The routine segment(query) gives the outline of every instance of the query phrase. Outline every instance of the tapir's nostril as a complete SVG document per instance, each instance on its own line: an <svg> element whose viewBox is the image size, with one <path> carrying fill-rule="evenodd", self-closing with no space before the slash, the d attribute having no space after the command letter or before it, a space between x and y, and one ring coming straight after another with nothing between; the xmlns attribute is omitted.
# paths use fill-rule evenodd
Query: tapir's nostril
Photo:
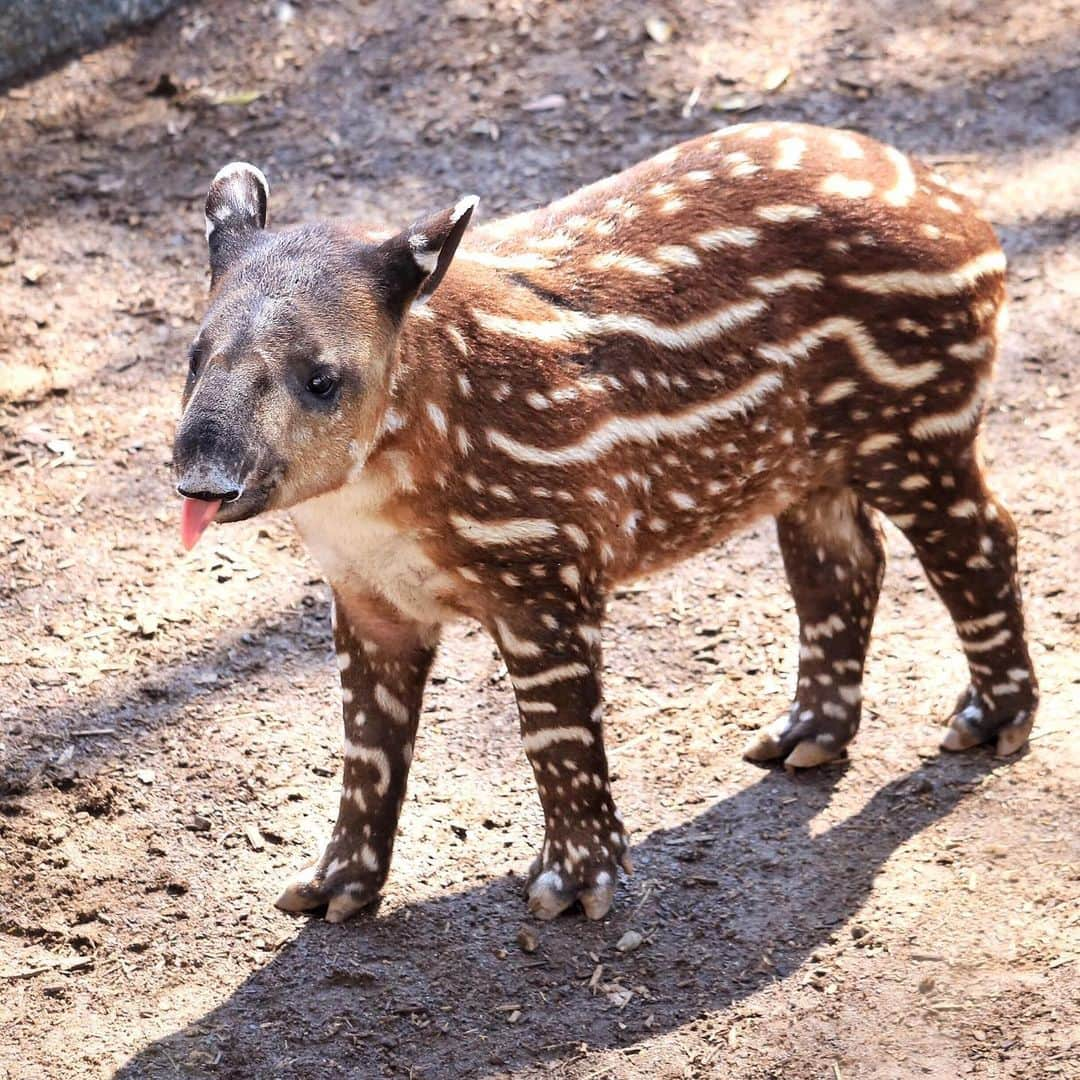
<svg viewBox="0 0 1080 1080"><path fill-rule="evenodd" d="M213 502L220 501L226 503L230 503L239 499L243 492L243 488L227 487L222 490L208 490L206 485L194 485L188 486L182 483L177 486L178 493L184 497L207 502Z"/></svg>

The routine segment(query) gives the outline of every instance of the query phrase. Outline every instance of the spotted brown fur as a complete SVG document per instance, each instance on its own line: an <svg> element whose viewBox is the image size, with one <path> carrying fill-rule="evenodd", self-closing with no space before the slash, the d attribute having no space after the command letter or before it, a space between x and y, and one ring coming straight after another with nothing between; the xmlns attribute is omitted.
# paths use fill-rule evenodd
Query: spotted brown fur
<svg viewBox="0 0 1080 1080"><path fill-rule="evenodd" d="M796 701L746 749L747 756L809 767L839 756L860 725L862 671L885 560L875 517L882 512L905 532L956 623L972 675L942 744L956 750L994 739L1001 754L1018 750L1030 731L1038 698L1020 611L1014 523L987 488L975 449L1005 310L1004 258L991 229L966 200L919 162L852 132L778 123L745 125L706 135L540 209L467 231L473 199L388 237L338 225L265 232L265 180L235 165L210 189L207 223L215 270L210 309L197 339L175 458L181 476L222 477L245 494L219 512L219 521L287 507L334 588L346 727L344 788L337 827L322 856L280 899L292 910L328 904L329 918L342 919L373 899L386 876L426 679L442 623L470 616L492 632L508 667L546 820L546 841L530 876L530 908L549 918L578 900L596 918L608 911L628 838L614 806L603 747L600 640L605 597L616 583L687 557L761 515L774 515L801 626ZM335 394L316 400L302 389L311 371L330 372Z"/></svg>

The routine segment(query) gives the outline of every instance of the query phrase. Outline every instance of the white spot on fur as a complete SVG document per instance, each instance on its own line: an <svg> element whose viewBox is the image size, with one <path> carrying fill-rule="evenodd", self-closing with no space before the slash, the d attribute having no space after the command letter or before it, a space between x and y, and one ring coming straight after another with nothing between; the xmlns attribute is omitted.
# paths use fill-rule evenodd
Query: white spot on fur
<svg viewBox="0 0 1080 1080"><path fill-rule="evenodd" d="M535 714L556 714L558 710L556 705L550 702L542 701L533 701L523 700L518 702L518 708L522 713Z"/></svg>
<svg viewBox="0 0 1080 1080"><path fill-rule="evenodd" d="M432 424L442 435L446 435L448 430L447 418L444 412L438 405L433 402L426 403L426 412Z"/></svg>
<svg viewBox="0 0 1080 1080"><path fill-rule="evenodd" d="M375 793L380 797L384 796L389 788L391 773L388 757L384 750L378 747L368 746L346 739L344 743L344 757L351 762L360 762L373 766L378 774L378 779L375 785Z"/></svg>
<svg viewBox="0 0 1080 1080"><path fill-rule="evenodd" d="M958 622L957 629L962 636L976 634L984 630L991 629L1004 623L1008 617L1006 611L997 611L984 616Z"/></svg>
<svg viewBox="0 0 1080 1080"><path fill-rule="evenodd" d="M660 262L666 265L689 267L697 267L701 265L700 257L690 248L684 245L664 245L657 248L654 253L655 258Z"/></svg>
<svg viewBox="0 0 1080 1080"><path fill-rule="evenodd" d="M907 205L916 193L916 181L908 157L891 146L886 146L884 152L889 159L896 171L896 179L894 185L882 194L882 199L891 205L899 207Z"/></svg>
<svg viewBox="0 0 1080 1080"><path fill-rule="evenodd" d="M588 549L589 545L589 540L587 534L578 526L571 523L567 523L562 526L562 530L566 536L568 536L580 550L584 551Z"/></svg>
<svg viewBox="0 0 1080 1080"><path fill-rule="evenodd" d="M780 224L789 222L810 220L818 216L820 209L814 205L784 204L771 204L757 207L755 211L758 217L770 222Z"/></svg>
<svg viewBox="0 0 1080 1080"><path fill-rule="evenodd" d="M976 516L978 512L978 508L975 502L969 499L961 500L949 507L948 511L951 516L959 518L972 518Z"/></svg>
<svg viewBox="0 0 1080 1080"><path fill-rule="evenodd" d="M542 649L537 643L529 639L516 636L506 622L496 616L494 621L499 641L502 649L511 655L524 658L536 658L542 655Z"/></svg>
<svg viewBox="0 0 1080 1080"><path fill-rule="evenodd" d="M529 464L559 466L587 463L597 460L622 444L651 445L663 438L680 438L702 431L718 419L744 414L780 387L783 380L777 373L766 372L758 375L727 395L673 414L652 413L631 417L615 417L600 425L576 443L553 449L524 444L501 432L490 430L487 437L491 444L516 460Z"/></svg>
<svg viewBox="0 0 1080 1080"><path fill-rule="evenodd" d="M850 199L858 199L870 197L874 190L873 182L865 179L850 178L842 174L831 174L822 182L820 190L825 194L834 195Z"/></svg>
<svg viewBox="0 0 1080 1080"><path fill-rule="evenodd" d="M905 293L933 298L948 296L966 291L985 275L1005 273L1007 259L1001 250L986 252L953 270L940 272L903 271L858 275L843 275L840 280L848 287L878 295Z"/></svg>
<svg viewBox="0 0 1080 1080"><path fill-rule="evenodd" d="M641 315L616 313L593 315L576 311L563 311L555 318L544 321L519 320L474 309L475 318L489 331L538 343L573 343L587 338L621 334L639 338L661 347L676 350L695 349L750 321L763 311L767 305L761 299L727 304L708 314L674 326L660 325Z"/></svg>
<svg viewBox="0 0 1080 1080"><path fill-rule="evenodd" d="M917 439L926 440L941 436L962 433L971 429L978 422L989 387L989 380L984 378L977 382L968 401L957 409L924 417L913 423L910 430Z"/></svg>
<svg viewBox="0 0 1080 1080"><path fill-rule="evenodd" d="M934 378L942 368L938 362L929 360L918 364L899 365L879 347L863 325L854 319L839 316L826 319L807 330L797 337L781 345L760 346L757 351L761 357L776 363L791 364L808 357L813 350L825 340L839 338L847 344L864 372L879 383L897 389L910 389Z"/></svg>
<svg viewBox="0 0 1080 1080"><path fill-rule="evenodd" d="M779 153L774 163L774 169L788 171L798 169L803 155L806 149L806 141L797 137L790 137L778 141Z"/></svg>
<svg viewBox="0 0 1080 1080"><path fill-rule="evenodd" d="M962 644L966 653L979 653L992 651L1012 639L1012 632L1007 629L1003 629L984 641L972 641L962 640Z"/></svg>
<svg viewBox="0 0 1080 1080"><path fill-rule="evenodd" d="M410 718L408 709L402 701L390 692L388 688L382 683L376 683L374 690L374 697L375 701L383 712L397 722L403 724L408 723Z"/></svg>
<svg viewBox="0 0 1080 1080"><path fill-rule="evenodd" d="M557 535L558 528L554 522L547 519L532 519L526 518L491 521L481 521L464 515L450 514L450 521L455 530L466 539L481 546L491 546L510 545L549 538Z"/></svg>
<svg viewBox="0 0 1080 1080"><path fill-rule="evenodd" d="M583 663L575 662L555 666L529 676L511 676L511 682L518 691L524 691L538 687L550 685L557 682L580 678L590 674L590 668Z"/></svg>
<svg viewBox="0 0 1080 1080"><path fill-rule="evenodd" d="M891 433L877 433L866 438L859 443L857 451L860 455L867 455L879 452L898 443L900 439L898 435Z"/></svg>
<svg viewBox="0 0 1080 1080"><path fill-rule="evenodd" d="M579 742L586 746L592 745L594 741L594 735L587 727L555 727L525 734L523 741L526 754L532 754L558 743L573 741Z"/></svg>
<svg viewBox="0 0 1080 1080"><path fill-rule="evenodd" d="M716 250L728 246L748 248L754 245L759 238L760 234L756 229L740 226L731 226L714 229L697 235L692 241L698 246L706 250Z"/></svg>
<svg viewBox="0 0 1080 1080"><path fill-rule="evenodd" d="M751 279L750 284L757 291L767 295L772 295L795 288L816 289L823 284L824 278L819 272L805 269L791 269L779 275L771 277L758 277Z"/></svg>

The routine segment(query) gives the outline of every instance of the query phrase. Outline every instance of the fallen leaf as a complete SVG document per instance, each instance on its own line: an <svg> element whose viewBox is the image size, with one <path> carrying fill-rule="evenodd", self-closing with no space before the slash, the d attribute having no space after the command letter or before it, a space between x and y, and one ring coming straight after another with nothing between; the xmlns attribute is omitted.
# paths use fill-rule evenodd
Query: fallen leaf
<svg viewBox="0 0 1080 1080"><path fill-rule="evenodd" d="M672 24L667 20L658 16L653 16L646 19L644 24L647 35L655 43L663 45L671 41L674 31Z"/></svg>
<svg viewBox="0 0 1080 1080"><path fill-rule="evenodd" d="M262 96L262 92L258 90L242 90L230 94L216 95L209 99L214 106L247 106Z"/></svg>
<svg viewBox="0 0 1080 1080"><path fill-rule="evenodd" d="M791 74L791 68L785 65L779 65L771 68L766 72L762 82L762 88L767 92L772 92L780 88L787 81Z"/></svg>
<svg viewBox="0 0 1080 1080"><path fill-rule="evenodd" d="M557 93L552 93L533 100L522 105L523 111L530 112L552 111L563 108L566 104L567 100L564 95Z"/></svg>

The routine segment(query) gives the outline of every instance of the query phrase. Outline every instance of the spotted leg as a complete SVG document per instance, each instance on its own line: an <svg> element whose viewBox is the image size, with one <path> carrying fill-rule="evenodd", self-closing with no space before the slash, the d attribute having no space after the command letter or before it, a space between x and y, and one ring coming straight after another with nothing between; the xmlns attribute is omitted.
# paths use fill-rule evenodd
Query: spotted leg
<svg viewBox="0 0 1080 1080"><path fill-rule="evenodd" d="M546 825L542 851L530 870L527 888L529 910L542 919L552 919L579 900L588 918L599 919L607 913L613 900L618 865L630 870L627 837L612 798L603 741L600 670L601 654L595 607L582 601L571 615L561 604L558 615L529 608L494 619L494 632L516 692L524 747L535 774Z"/></svg>
<svg viewBox="0 0 1080 1080"><path fill-rule="evenodd" d="M950 455L950 468L924 474L914 471L896 485L883 488L874 498L911 541L930 581L952 616L968 661L971 684L960 697L941 744L945 750L958 751L995 740L997 755L1008 756L1023 747L1033 725L1038 698L1037 683L1027 648L1017 565L1017 532L1011 516L987 488L972 445Z"/></svg>
<svg viewBox="0 0 1080 1080"><path fill-rule="evenodd" d="M777 518L779 543L800 623L799 673L795 699L787 713L760 732L743 751L746 759L758 761L784 757L786 765L809 768L837 757L855 734L860 723L862 671L885 564L884 548L870 510L849 490L821 491Z"/></svg>
<svg viewBox="0 0 1080 1080"><path fill-rule="evenodd" d="M375 899L387 876L417 728L423 690L435 651L437 628L425 628L409 620L377 598L335 595L334 637L341 677L344 723L344 775L337 822L320 858L294 878L279 898L276 906L292 912L327 906L327 922L342 922Z"/></svg>

